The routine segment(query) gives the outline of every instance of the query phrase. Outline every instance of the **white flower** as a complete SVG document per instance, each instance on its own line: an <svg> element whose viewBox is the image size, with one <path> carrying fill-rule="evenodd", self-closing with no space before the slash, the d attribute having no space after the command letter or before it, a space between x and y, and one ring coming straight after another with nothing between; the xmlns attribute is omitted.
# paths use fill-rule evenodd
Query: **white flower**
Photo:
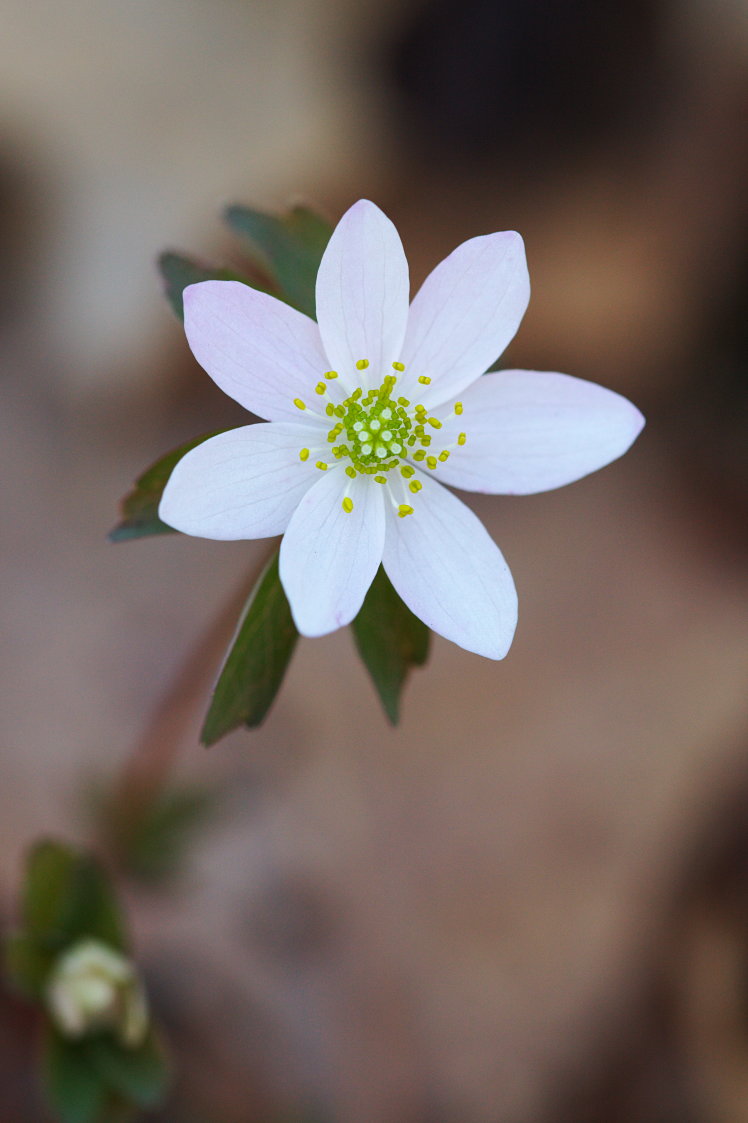
<svg viewBox="0 0 748 1123"><path fill-rule="evenodd" d="M144 1040L148 1027L148 1014L145 995L136 970L130 961L100 941L87 939L77 943L61 955L52 972L47 988L47 1003L54 1021L65 1036L76 1039L97 1031L114 1030L125 1047L137 1047Z"/></svg>
<svg viewBox="0 0 748 1123"><path fill-rule="evenodd" d="M316 283L317 323L278 300L236 282L208 281L189 286L184 293L186 335L195 357L223 391L268 422L249 425L206 440L178 461L159 506L161 520L184 533L216 539L250 539L283 534L279 573L299 632L316 637L346 625L356 616L380 562L401 598L429 627L468 650L499 660L509 650L516 624L518 599L504 558L476 516L442 484L478 492L524 494L557 488L607 464L627 451L644 423L640 412L624 398L597 385L562 374L510 370L482 375L515 335L530 296L523 241L514 231L467 240L433 270L409 306L408 267L396 228L373 203L360 200L341 218L323 255Z"/></svg>

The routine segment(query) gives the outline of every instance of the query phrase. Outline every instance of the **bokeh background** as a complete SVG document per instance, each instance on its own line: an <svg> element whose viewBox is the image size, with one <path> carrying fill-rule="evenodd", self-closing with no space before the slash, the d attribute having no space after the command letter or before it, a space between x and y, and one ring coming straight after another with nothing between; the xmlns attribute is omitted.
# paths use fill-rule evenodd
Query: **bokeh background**
<svg viewBox="0 0 748 1123"><path fill-rule="evenodd" d="M2 699L0 718L0 915L10 917L24 849L43 832L83 841L91 835L83 804L90 784L113 778L149 728L179 751L177 776L221 788L220 808L176 882L159 892L128 889L138 949L182 1074L164 1123L276 1123L741 1123L748 1120L748 308L748 6L740 0L77 0L0 0L0 488ZM522 606L516 643L504 664L486 662L436 639L430 666L412 677L398 730L388 728L347 633L301 643L274 711L259 732L236 734L207 754L196 739L223 640L210 625L259 561L263 545L166 538L111 547L104 539L133 476L169 446L243 417L198 370L162 296L154 258L167 247L224 259L232 252L218 215L228 201L279 210L302 197L334 219L358 196L374 198L400 227L416 283L462 239L501 228L519 228L526 240L534 297L507 364L586 376L633 397L650 423L632 452L619 463L558 493L474 501L514 571ZM45 1121L13 1026L6 1018L2 1101L9 1123ZM197 642L208 660L174 695L184 660Z"/></svg>

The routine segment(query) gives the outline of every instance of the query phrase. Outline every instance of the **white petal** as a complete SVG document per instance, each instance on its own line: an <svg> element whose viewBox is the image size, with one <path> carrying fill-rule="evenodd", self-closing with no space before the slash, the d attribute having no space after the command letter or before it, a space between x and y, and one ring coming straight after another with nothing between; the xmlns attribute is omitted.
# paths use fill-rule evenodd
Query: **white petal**
<svg viewBox="0 0 748 1123"><path fill-rule="evenodd" d="M325 474L304 497L292 517L281 545L280 556L280 576L298 631L307 636L323 635L349 623L358 612L382 558L384 535L383 488L367 478L359 476L352 481L339 465ZM354 503L353 511L346 513L342 507L342 499L347 493Z"/></svg>
<svg viewBox="0 0 748 1123"><path fill-rule="evenodd" d="M466 649L494 659L504 658L511 644L517 623L517 597L511 573L501 553L477 517L459 499L433 480L417 473L424 487L410 500L415 512L402 518L389 508L383 565L394 587L407 606L433 630Z"/></svg>
<svg viewBox="0 0 748 1123"><path fill-rule="evenodd" d="M467 390L463 398L464 414L450 419L439 433L439 441L450 444L461 430L468 436L464 446L453 447L449 460L439 468L439 479L453 486L474 491L509 494L528 494L556 488L578 479L620 457L629 448L645 423L641 413L626 398L594 383L559 373L511 370L487 374Z"/></svg>
<svg viewBox="0 0 748 1123"><path fill-rule="evenodd" d="M250 539L274 536L284 531L293 512L306 491L315 483L319 474L312 455L307 462L300 461L299 452L304 447L311 447L319 432L307 425L287 422L253 424L212 437L189 452L177 463L166 485L159 509L159 516L168 525L186 534L215 539Z"/></svg>
<svg viewBox="0 0 748 1123"><path fill-rule="evenodd" d="M337 225L322 258L316 284L316 309L320 333L331 367L337 370L345 385L380 385L383 375L392 372L391 363L399 360L408 314L409 283L408 266L397 230L379 208L367 200L361 200L349 209ZM355 370L355 362L367 359L371 365L363 379Z"/></svg>
<svg viewBox="0 0 748 1123"><path fill-rule="evenodd" d="M457 395L491 366L515 335L528 304L530 289L523 242L519 234L508 231L474 238L462 244L432 271L412 302L402 356L406 369L401 392L430 407ZM421 375L433 380L427 388L417 383Z"/></svg>
<svg viewBox="0 0 748 1123"><path fill-rule="evenodd" d="M314 388L327 368L327 362L314 321L275 298L234 281L205 281L187 287L184 292L185 330L191 350L200 364L223 391L253 413L268 420L298 419L300 412L293 403L295 397L314 407Z"/></svg>

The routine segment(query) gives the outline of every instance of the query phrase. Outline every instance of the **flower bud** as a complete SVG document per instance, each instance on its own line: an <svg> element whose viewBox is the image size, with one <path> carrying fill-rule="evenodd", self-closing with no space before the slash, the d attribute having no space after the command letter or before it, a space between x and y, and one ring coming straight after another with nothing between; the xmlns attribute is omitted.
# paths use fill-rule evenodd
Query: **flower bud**
<svg viewBox="0 0 748 1123"><path fill-rule="evenodd" d="M148 1013L145 995L136 969L129 960L99 941L87 938L74 945L61 955L53 969L47 988L47 1004L52 1017L62 1034L71 1038L80 1038L97 1031L108 1030L114 1032L125 1047L136 1047L142 1043L148 1028Z"/></svg>

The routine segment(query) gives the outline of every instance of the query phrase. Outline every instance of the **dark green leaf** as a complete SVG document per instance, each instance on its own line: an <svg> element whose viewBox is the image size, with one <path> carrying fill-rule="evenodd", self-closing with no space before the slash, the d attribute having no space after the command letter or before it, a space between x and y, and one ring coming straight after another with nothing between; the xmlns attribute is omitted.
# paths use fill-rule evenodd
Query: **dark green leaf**
<svg viewBox="0 0 748 1123"><path fill-rule="evenodd" d="M35 944L39 951L54 956L72 943L85 937L97 939L118 950L126 950L126 939L122 917L116 899L102 870L92 857L52 841L44 841L35 846L29 857L22 909L23 933Z"/></svg>
<svg viewBox="0 0 748 1123"><path fill-rule="evenodd" d="M134 824L129 824L125 838L119 840L121 859L126 865L129 874L145 882L157 883L171 876L178 870L186 850L199 830L215 810L216 792L203 788L185 787L166 792L163 796L148 806L144 814Z"/></svg>
<svg viewBox="0 0 748 1123"><path fill-rule="evenodd" d="M226 223L247 242L253 261L267 271L277 284L281 295L287 302L311 317L315 317L315 282L320 261L332 232L332 227L324 220L306 208L296 207L283 216L270 215L244 206L235 205L227 208L225 214Z"/></svg>
<svg viewBox="0 0 748 1123"><path fill-rule="evenodd" d="M134 488L121 502L122 520L108 535L110 541L117 542L159 534L174 533L173 529L159 519L158 507L166 484L176 464L186 453L220 431L215 431L195 438L170 451L155 462L136 480Z"/></svg>
<svg viewBox="0 0 748 1123"><path fill-rule="evenodd" d="M5 969L11 984L29 997L36 998L41 994L53 961L53 954L40 947L36 941L22 933L13 933L6 940L4 949Z"/></svg>
<svg viewBox="0 0 748 1123"><path fill-rule="evenodd" d="M68 1042L51 1029L45 1036L42 1069L45 1092L50 1106L61 1123L99 1123L108 1098L106 1083L99 1072L91 1065L84 1042Z"/></svg>
<svg viewBox="0 0 748 1123"><path fill-rule="evenodd" d="M278 574L278 558L277 553L266 567L250 595L221 671L201 734L202 743L209 746L240 725L258 726L265 717L279 689L292 655L298 636Z"/></svg>
<svg viewBox="0 0 748 1123"><path fill-rule="evenodd" d="M262 285L246 278L229 269L207 266L176 252L168 251L161 254L158 260L158 267L165 284L166 296L179 319L183 321L183 291L188 285L207 280L237 280L264 291L268 291Z"/></svg>
<svg viewBox="0 0 748 1123"><path fill-rule="evenodd" d="M430 635L428 627L414 615L402 601L392 586L381 565L352 626L359 653L369 672L390 721L395 725L399 718L400 696L410 668L424 664L428 656Z"/></svg>
<svg viewBox="0 0 748 1123"><path fill-rule="evenodd" d="M92 1069L105 1086L128 1101L143 1108L156 1107L163 1099L168 1087L170 1076L169 1067L164 1053L155 1036L151 1034L142 1045L135 1049L122 1047L112 1035L100 1035L86 1041L86 1053Z"/></svg>

